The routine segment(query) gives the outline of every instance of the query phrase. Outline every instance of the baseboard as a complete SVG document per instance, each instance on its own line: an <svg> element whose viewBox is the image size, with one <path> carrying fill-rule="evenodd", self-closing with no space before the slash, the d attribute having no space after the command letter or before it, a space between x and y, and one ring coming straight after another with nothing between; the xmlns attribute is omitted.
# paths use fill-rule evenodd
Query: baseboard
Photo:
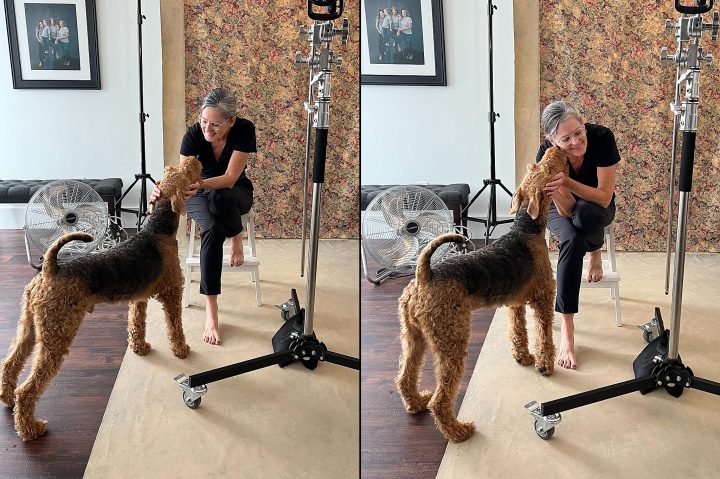
<svg viewBox="0 0 720 479"><path fill-rule="evenodd" d="M25 222L25 215L27 204L23 203L18 204L12 203L0 203L0 229L6 230L7 229L23 229Z"/></svg>

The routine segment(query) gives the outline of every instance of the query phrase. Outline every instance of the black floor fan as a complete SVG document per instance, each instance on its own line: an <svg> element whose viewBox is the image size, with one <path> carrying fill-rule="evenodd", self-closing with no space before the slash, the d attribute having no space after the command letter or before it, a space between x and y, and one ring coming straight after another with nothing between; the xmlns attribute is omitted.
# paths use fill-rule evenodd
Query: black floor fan
<svg viewBox="0 0 720 479"><path fill-rule="evenodd" d="M271 340L275 353L189 376L180 373L175 379L183 389L183 400L187 406L194 409L200 404L201 398L207 391L207 384L213 382L274 365L283 367L299 360L307 369L314 370L321 361L333 363L349 368L360 370L359 359L331 351L316 337L313 327L321 201L325 170L330 106L330 82L333 65L341 65L341 59L333 55L330 45L335 36L340 36L342 42L346 44L349 31L349 21L344 18L341 29L335 29L333 22L343 14L343 0L308 0L308 15L314 21L310 28L301 27L299 35L307 37L310 48L310 56L303 60L299 51L296 57L296 66L307 64L311 70L309 89L317 88L316 102L308 101L305 107L312 116L312 122L315 132L313 174L313 190L307 284L307 309L301 308L295 289L291 290L291 299L281 307L281 317L286 321Z"/></svg>
<svg viewBox="0 0 720 479"><path fill-rule="evenodd" d="M139 101L140 111L139 115L140 129L141 153L141 172L135 175L135 180L126 190L116 202L116 211L120 211L119 216L123 212L132 213L137 216L137 229L139 232L147 215L148 203L148 194L146 181L150 180L154 185L156 182L146 170L145 139L145 122L149 116L144 112L144 108L143 89L144 91L143 76L142 41L142 28L143 20L147 18L141 13L141 0L138 0L137 5L138 39L139 84ZM140 186L140 192L139 205L137 209L131 208L123 208L119 207L127 194L134 188L136 184Z"/></svg>
<svg viewBox="0 0 720 479"><path fill-rule="evenodd" d="M495 122L500 115L494 111L493 63L493 54L492 21L494 11L497 7L493 4L492 0L488 0L488 18L489 62L489 102L490 110L489 114L490 136L490 178L483 180L483 186L474 196L465 208L461 212L463 219L468 221L479 222L485 225L485 245L488 244L490 236L497 225L508 223L512 223L514 219L497 219L497 187L501 187L510 197L514 194L507 189L500 179L496 178L495 159L495 131L494 126ZM489 191L488 212L487 217L483 218L470 217L468 214L470 208L477 199L489 186Z"/></svg>
<svg viewBox="0 0 720 479"><path fill-rule="evenodd" d="M543 439L549 439L554 433L555 426L561 421L561 412L638 391L644 394L660 387L676 398L680 396L685 388L693 388L720 396L720 383L695 376L691 368L683 364L678 352L679 331L682 301L688 210L692 182L699 101L699 83L701 64L712 60L711 55L703 56L699 40L704 30L711 30L711 38L716 41L720 24L718 12L714 13L712 23L703 23L702 14L709 12L712 8L714 0L695 0L693 6L682 5L680 0L675 0L675 9L682 14L676 24L666 20L666 30L675 32L678 43L676 54L669 55L664 47L660 61L677 65L675 102L672 106L673 112L680 120L679 130L683 132L679 176L679 195L675 261L672 302L671 330L665 330L659 308L655 308L655 317L652 322L659 328L656 337L650 341L633 363L634 379L540 404L534 401L524 406L536 420L534 424L537 435ZM684 82L684 99L681 105L677 105L679 88ZM671 174L671 185L674 180ZM677 128L673 133L677 136Z"/></svg>

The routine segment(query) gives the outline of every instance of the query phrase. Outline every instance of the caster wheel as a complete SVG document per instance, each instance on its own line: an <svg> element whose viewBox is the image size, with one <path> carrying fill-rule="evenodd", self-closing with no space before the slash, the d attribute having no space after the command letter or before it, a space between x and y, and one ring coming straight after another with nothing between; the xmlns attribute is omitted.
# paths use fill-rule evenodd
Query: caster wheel
<svg viewBox="0 0 720 479"><path fill-rule="evenodd" d="M535 421L534 426L536 434L542 439L544 440L548 440L549 439L553 436L555 429L554 427L548 428L550 429L545 430L539 425L538 421Z"/></svg>
<svg viewBox="0 0 720 479"><path fill-rule="evenodd" d="M654 339L654 335L652 331L643 331L643 337L646 342L649 343Z"/></svg>
<svg viewBox="0 0 720 479"><path fill-rule="evenodd" d="M201 398L197 398L195 401L191 400L187 393L183 392L183 399L186 406L192 409L196 409L201 403Z"/></svg>

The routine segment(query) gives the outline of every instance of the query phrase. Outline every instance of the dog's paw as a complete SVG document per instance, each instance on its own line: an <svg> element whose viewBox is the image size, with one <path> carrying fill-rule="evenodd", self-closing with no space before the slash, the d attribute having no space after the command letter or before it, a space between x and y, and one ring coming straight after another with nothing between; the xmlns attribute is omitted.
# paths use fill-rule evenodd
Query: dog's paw
<svg viewBox="0 0 720 479"><path fill-rule="evenodd" d="M456 442L463 442L471 437L475 430L475 426L473 422L459 422L458 420L457 424L451 427L444 427L440 430L446 438L451 441Z"/></svg>
<svg viewBox="0 0 720 479"><path fill-rule="evenodd" d="M535 359L533 355L528 353L524 353L526 354L513 354L514 359L519 363L524 366L527 366L531 364L535 363Z"/></svg>
<svg viewBox="0 0 720 479"><path fill-rule="evenodd" d="M552 375L554 371L554 361L538 361L535 366L536 368L542 375L547 376Z"/></svg>
<svg viewBox="0 0 720 479"><path fill-rule="evenodd" d="M173 352L175 356L181 359L185 359L188 356L190 349L189 345L185 344L181 346L177 346L173 345L172 348Z"/></svg>
<svg viewBox="0 0 720 479"><path fill-rule="evenodd" d="M405 405L406 411L410 414L415 414L429 410L428 409L428 404L432 398L433 392L428 390L425 390L420 393L418 398L412 401L410 401L403 399Z"/></svg>
<svg viewBox="0 0 720 479"><path fill-rule="evenodd" d="M131 350L137 354L141 356L145 355L150 351L151 347L150 343L144 342L141 343L137 342L135 343L131 343L130 346Z"/></svg>
<svg viewBox="0 0 720 479"><path fill-rule="evenodd" d="M23 441L29 441L34 440L43 435L47 432L47 421L43 420L37 420L33 419L33 420L21 425L16 424L16 429L17 433Z"/></svg>

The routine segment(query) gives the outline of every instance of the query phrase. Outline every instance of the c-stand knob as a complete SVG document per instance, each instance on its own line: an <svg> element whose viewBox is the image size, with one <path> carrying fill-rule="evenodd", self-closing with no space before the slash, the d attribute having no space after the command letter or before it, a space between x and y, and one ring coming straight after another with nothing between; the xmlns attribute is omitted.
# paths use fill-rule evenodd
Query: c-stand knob
<svg viewBox="0 0 720 479"><path fill-rule="evenodd" d="M716 11L713 14L713 21L711 27L711 36L712 40L716 40L718 36L718 32L720 28L720 13Z"/></svg>
<svg viewBox="0 0 720 479"><path fill-rule="evenodd" d="M342 27L339 29L334 29L334 34L338 34L341 35L341 44L347 44L349 31L349 20L346 18L344 18L342 23Z"/></svg>
<svg viewBox="0 0 720 479"><path fill-rule="evenodd" d="M304 26L300 26L299 29L299 35L301 36L305 36L309 34L310 32L311 31Z"/></svg>
<svg viewBox="0 0 720 479"><path fill-rule="evenodd" d="M295 56L294 65L296 69L300 69L301 67L305 62L301 52L300 51L296 51Z"/></svg>
<svg viewBox="0 0 720 479"><path fill-rule="evenodd" d="M708 65L711 65L713 60L713 57L711 53L707 53L704 58L704 59Z"/></svg>
<svg viewBox="0 0 720 479"><path fill-rule="evenodd" d="M675 28L675 24L670 19L666 19L665 22L665 31L668 33L672 33Z"/></svg>
<svg viewBox="0 0 720 479"><path fill-rule="evenodd" d="M331 60L331 62L339 67L341 67L343 62L341 56L337 56Z"/></svg>
<svg viewBox="0 0 720 479"><path fill-rule="evenodd" d="M660 61L663 66L667 66L670 62L675 60L674 55L670 55L668 51L668 48L663 46L664 47L661 47L660 57Z"/></svg>

